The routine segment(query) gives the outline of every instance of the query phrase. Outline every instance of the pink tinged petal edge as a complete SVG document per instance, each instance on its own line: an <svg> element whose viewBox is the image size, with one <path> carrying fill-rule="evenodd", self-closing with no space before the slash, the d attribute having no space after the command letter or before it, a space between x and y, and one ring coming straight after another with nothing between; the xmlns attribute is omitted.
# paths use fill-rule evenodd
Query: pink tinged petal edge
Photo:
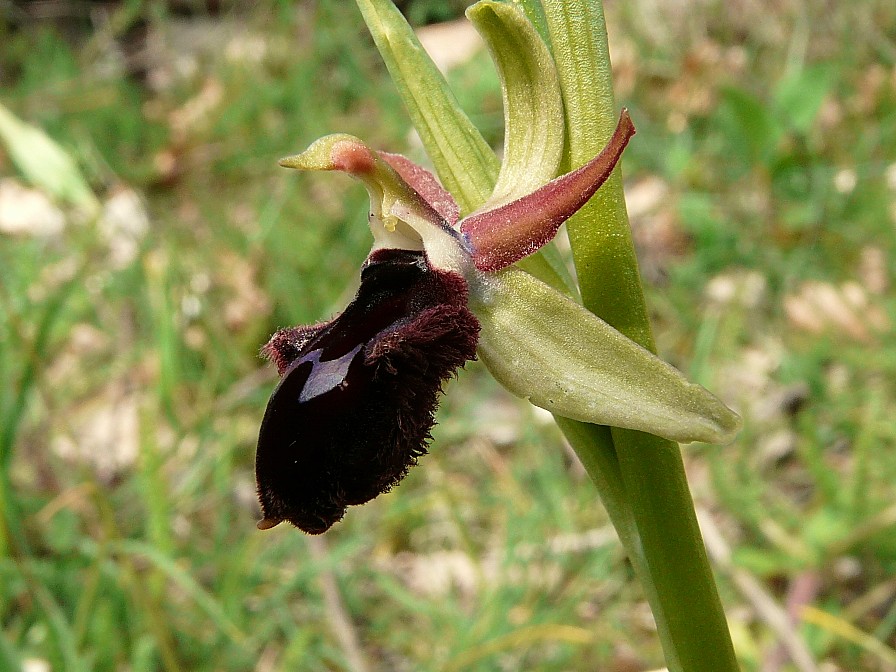
<svg viewBox="0 0 896 672"><path fill-rule="evenodd" d="M460 229L471 251L476 268L481 271L494 272L506 267L535 252L552 239L562 223L581 208L610 176L635 130L627 110L623 109L617 126L608 144L600 154L580 168L555 179L534 192L495 209L471 215L460 222Z"/></svg>
<svg viewBox="0 0 896 672"><path fill-rule="evenodd" d="M381 152L374 152L357 138L346 136L332 144L327 155L327 162L315 169L334 170L346 173L379 190L390 200L401 203L425 221L457 236L453 226L458 217L457 206L450 194L441 187L433 175L403 156ZM287 167L297 167L288 159L284 159L279 163ZM314 145L305 152L313 151ZM388 216L394 212L385 212Z"/></svg>
<svg viewBox="0 0 896 672"><path fill-rule="evenodd" d="M432 174L401 155L373 151L359 141L344 141L334 145L330 156L333 168L350 174L368 183L375 183L382 189L402 201L425 220L455 235L453 225L458 219L457 207L452 197L441 186Z"/></svg>
<svg viewBox="0 0 896 672"><path fill-rule="evenodd" d="M459 219L459 207L454 199L448 191L444 189L437 179L431 172L402 155L398 154L379 151L378 155L383 160L413 189L418 193L423 200L453 227Z"/></svg>
<svg viewBox="0 0 896 672"><path fill-rule="evenodd" d="M383 197L383 205L390 205L396 202L402 203L425 220L453 233L453 228L459 217L459 208L451 195L444 189L430 172L401 155L384 152L375 152L358 138L345 134L334 134L319 139L298 155L283 158L279 162L280 166L304 170L333 170L346 173L360 180L378 192L377 197Z"/></svg>
<svg viewBox="0 0 896 672"><path fill-rule="evenodd" d="M371 173L375 170L375 157L369 148L362 143L346 140L333 145L330 156L334 169L359 177Z"/></svg>

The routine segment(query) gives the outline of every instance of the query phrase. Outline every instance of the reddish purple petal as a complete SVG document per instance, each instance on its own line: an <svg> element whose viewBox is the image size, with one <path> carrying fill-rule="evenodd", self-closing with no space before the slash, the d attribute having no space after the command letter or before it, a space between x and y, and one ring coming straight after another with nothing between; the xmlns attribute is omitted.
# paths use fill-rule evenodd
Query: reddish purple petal
<svg viewBox="0 0 896 672"><path fill-rule="evenodd" d="M404 156L380 151L378 155L444 219L453 227L459 219L459 208L456 202L449 192L445 190L432 173Z"/></svg>
<svg viewBox="0 0 896 672"><path fill-rule="evenodd" d="M535 252L554 237L560 225L586 203L611 174L629 140L636 132L627 111L623 110L618 124L606 148L594 159L580 168L555 179L534 192L517 200L492 210L474 214L461 221L460 228L470 247L476 268L483 271L498 271Z"/></svg>
<svg viewBox="0 0 896 672"><path fill-rule="evenodd" d="M258 527L264 530L286 520L308 533L320 534L342 518L347 506L364 503L395 486L425 451L442 382L474 357L480 324L467 308L467 283L458 275L431 269L423 252L383 249L375 251L364 266L359 292L343 313L330 323L312 328L315 332L294 354L289 330L280 331L285 357L292 360L268 404L259 437L256 464L259 496L264 516ZM298 328L296 344L311 332Z"/></svg>

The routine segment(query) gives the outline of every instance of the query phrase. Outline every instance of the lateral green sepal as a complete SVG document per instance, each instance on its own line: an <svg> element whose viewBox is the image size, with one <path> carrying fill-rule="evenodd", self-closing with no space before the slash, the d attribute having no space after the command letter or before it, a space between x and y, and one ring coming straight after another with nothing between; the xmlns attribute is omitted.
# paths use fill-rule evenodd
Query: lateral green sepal
<svg viewBox="0 0 896 672"><path fill-rule="evenodd" d="M679 371L626 337L577 303L533 277L511 267L494 274L484 274L471 295L471 307L481 323L479 356L495 378L513 393L555 414L581 421L639 430L684 443L698 441L723 444L731 441L742 424L739 416L703 387L689 382Z"/></svg>

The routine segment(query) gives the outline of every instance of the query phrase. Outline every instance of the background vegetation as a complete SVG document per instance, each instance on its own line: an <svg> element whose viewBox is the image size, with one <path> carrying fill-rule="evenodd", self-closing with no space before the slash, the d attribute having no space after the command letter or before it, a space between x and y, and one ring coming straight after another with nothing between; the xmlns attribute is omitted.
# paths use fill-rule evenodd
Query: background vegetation
<svg viewBox="0 0 896 672"><path fill-rule="evenodd" d="M327 318L346 303L369 244L364 191L344 178L286 173L275 162L329 131L353 132L374 145L423 157L353 3L260 1L211 10L199 3L0 3L0 103L66 147L103 206L92 219L32 187L0 147L0 669L57 670L647 670L662 663L650 613L588 480L546 417L506 394L475 364L448 386L431 452L396 491L356 510L321 540L285 528L258 533L253 471L254 442L275 374L255 356L276 327ZM661 353L743 413L746 429L732 446L682 448L744 670L896 670L896 182L896 9L890 1L607 1L618 101L630 107L639 131L624 159L629 204ZM460 99L491 141L501 144L501 92L486 55L477 52L450 72ZM415 22L457 17L453 4L405 3ZM463 32L446 39L456 52Z"/></svg>

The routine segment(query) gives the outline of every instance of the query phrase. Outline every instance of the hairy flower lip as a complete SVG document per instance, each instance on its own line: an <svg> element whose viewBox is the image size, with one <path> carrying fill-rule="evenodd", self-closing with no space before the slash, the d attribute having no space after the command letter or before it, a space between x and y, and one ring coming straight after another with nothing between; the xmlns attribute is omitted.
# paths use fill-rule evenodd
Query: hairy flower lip
<svg viewBox="0 0 896 672"><path fill-rule="evenodd" d="M283 377L269 400L260 431L256 463L259 497L264 515L258 529L268 529L286 520L309 534L321 534L342 518L347 507L364 503L395 486L425 451L441 384L474 355L479 323L467 307L467 285L459 275L432 268L424 252L399 249L376 249L370 254L361 271L361 284L354 300L332 321L311 327L280 330L263 350L275 360Z"/></svg>
<svg viewBox="0 0 896 672"><path fill-rule="evenodd" d="M300 154L280 160L282 167L345 172L363 182L371 198L369 225L375 242L362 268L359 291L342 313L322 324L279 330L261 351L275 362L282 377L268 404L259 436L256 468L263 515L258 529L269 529L285 519L309 534L320 534L342 518L347 506L363 503L395 486L425 451L442 382L479 353L489 370L508 390L558 414L598 424L631 428L685 441L726 439L738 428L739 418L710 394L559 291L512 265L541 248L610 176L635 129L625 109L607 146L583 167L556 178L566 140L561 82L550 50L519 8L509 3L483 1L466 13L485 39L501 78L505 112L505 155L499 170L492 150L472 130L454 146L434 146L434 160L469 214L461 220L459 205L431 173L402 156L373 150L353 136L338 134L319 139ZM458 124L449 101L447 115L440 115L439 104L423 107L438 123Z"/></svg>

